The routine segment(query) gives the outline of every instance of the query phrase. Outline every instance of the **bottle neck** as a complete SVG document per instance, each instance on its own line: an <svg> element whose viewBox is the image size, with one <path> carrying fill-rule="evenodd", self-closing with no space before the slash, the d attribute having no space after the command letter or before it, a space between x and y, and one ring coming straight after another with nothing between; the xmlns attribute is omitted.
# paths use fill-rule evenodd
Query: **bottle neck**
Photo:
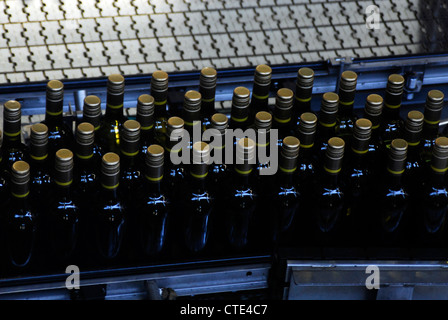
<svg viewBox="0 0 448 320"><path fill-rule="evenodd" d="M102 185L101 188L101 192L103 196L106 200L111 200L118 199L119 197L119 190L118 185L116 186L110 186Z"/></svg>
<svg viewBox="0 0 448 320"><path fill-rule="evenodd" d="M400 105L393 106L387 107L386 105L383 109L383 116L385 121L392 120L399 120L400 118Z"/></svg>
<svg viewBox="0 0 448 320"><path fill-rule="evenodd" d="M147 177L145 178L146 182L145 181L146 187L146 191L150 194L160 194L162 191L162 186L163 176L160 177L155 179Z"/></svg>

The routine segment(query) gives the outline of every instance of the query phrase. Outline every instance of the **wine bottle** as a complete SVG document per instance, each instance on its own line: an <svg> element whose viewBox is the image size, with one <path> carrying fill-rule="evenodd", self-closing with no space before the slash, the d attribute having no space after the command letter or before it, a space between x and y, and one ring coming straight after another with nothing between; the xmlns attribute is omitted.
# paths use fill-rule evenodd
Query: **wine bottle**
<svg viewBox="0 0 448 320"><path fill-rule="evenodd" d="M104 155L102 159L100 176L101 186L98 199L96 204L95 217L95 240L97 251L104 260L109 261L116 261L119 256L122 246L125 230L127 212L122 200L119 189L120 181L120 157L115 153L109 152Z"/></svg>
<svg viewBox="0 0 448 320"><path fill-rule="evenodd" d="M98 131L98 141L103 153L112 152L118 153L120 146L120 132L122 124L126 121L126 117L124 115L124 109L123 105L124 101L125 83L125 78L119 74L111 74L107 80L107 101L105 114L101 122L100 128Z"/></svg>
<svg viewBox="0 0 448 320"><path fill-rule="evenodd" d="M389 148L391 140L401 137L404 124L403 120L400 115L400 112L405 82L404 77L398 74L391 74L388 78L385 94L384 103L383 116L382 123L380 127L380 132L381 144L383 151L383 153L387 155L387 149Z"/></svg>
<svg viewBox="0 0 448 320"><path fill-rule="evenodd" d="M151 95L143 94L138 97L137 108L137 115L136 119L140 124L140 138L141 154L144 159L148 147L156 142L154 130L154 111L155 107L154 103L154 99Z"/></svg>
<svg viewBox="0 0 448 320"><path fill-rule="evenodd" d="M139 156L140 148L140 129L141 127L139 122L135 120L128 120L122 125L121 136L121 144L120 149L121 153L120 157L121 179L122 190L125 195L125 202L128 202L129 207L133 203L134 197L133 198L134 191L139 184L141 183L143 175L141 171L142 166L141 159Z"/></svg>
<svg viewBox="0 0 448 320"><path fill-rule="evenodd" d="M99 133L101 126L102 122L102 118L101 99L94 95L89 95L84 99L83 112L82 122L86 122L92 124L94 127L95 133L94 154L97 154L101 158L103 154L103 151L100 146L99 139Z"/></svg>
<svg viewBox="0 0 448 320"><path fill-rule="evenodd" d="M30 167L28 163L24 161L15 161L11 168L11 196L9 201L2 216L2 232L5 240L4 247L6 248L8 266L14 273L25 268L29 268L36 259L35 253L36 249L36 237L38 229L37 216L31 205L29 196L30 194Z"/></svg>
<svg viewBox="0 0 448 320"><path fill-rule="evenodd" d="M424 109L424 122L422 132L422 155L423 159L426 163L431 161L432 155L432 151L434 144L435 140L439 135L439 126L442 112L444 105L444 95L442 91L436 90L430 90L427 95L426 101Z"/></svg>
<svg viewBox="0 0 448 320"><path fill-rule="evenodd" d="M364 237L368 231L366 228L369 222L368 218L370 209L367 205L371 199L370 194L374 192L373 165L369 149L372 127L372 122L366 118L361 118L355 121L351 143L351 152L347 152L346 170L344 172L346 210L343 223L344 224L346 243L352 245L353 239L358 239L358 244L365 241Z"/></svg>
<svg viewBox="0 0 448 320"><path fill-rule="evenodd" d="M158 70L152 73L150 85L150 94L154 99L155 109L154 113L155 121L155 132L156 136L164 135L166 131L166 124L169 117L169 111L167 106L168 90L169 83L168 74L162 70Z"/></svg>
<svg viewBox="0 0 448 320"><path fill-rule="evenodd" d="M376 236L373 240L375 244L381 244L387 246L400 246L405 244L407 240L405 237L406 224L408 224L407 212L409 204L410 197L402 179L406 168L406 163L408 144L405 139L393 139L390 144L388 156L387 170L385 170L385 175L381 180L382 184L376 194L379 197L374 201L377 204L375 212L377 212L376 218L379 223L379 227L376 232Z"/></svg>
<svg viewBox="0 0 448 320"><path fill-rule="evenodd" d="M168 191L168 195L171 199L177 195L178 195L182 187L186 174L186 170L184 164L181 160L182 154L186 149L187 145L181 145L181 142L184 136L184 121L178 117L170 117L167 122L164 145L165 151L165 158L167 159L165 168L166 174L166 182Z"/></svg>
<svg viewBox="0 0 448 320"><path fill-rule="evenodd" d="M249 117L250 91L244 87L238 87L233 90L231 112L229 126L232 130L239 129L246 130L250 125Z"/></svg>
<svg viewBox="0 0 448 320"><path fill-rule="evenodd" d="M199 141L193 144L192 151L192 161L189 167L189 173L187 176L183 199L184 204L183 219L183 241L189 251L196 254L205 250L210 236L211 220L213 219L214 199L209 187L208 180L208 167L210 148L207 143Z"/></svg>
<svg viewBox="0 0 448 320"><path fill-rule="evenodd" d="M40 201L48 196L52 185L51 170L48 154L48 128L45 124L39 123L31 125L30 132L30 139L29 152L27 161L30 165L30 191L33 198ZM38 207L45 208L45 203Z"/></svg>
<svg viewBox="0 0 448 320"><path fill-rule="evenodd" d="M232 250L239 251L249 247L251 240L255 237L251 234L256 232L253 222L258 196L254 183L253 168L255 161L256 144L251 138L241 138L236 145L236 161L233 167L234 171L231 180L231 185L227 193L226 222L225 226L226 230L227 240Z"/></svg>
<svg viewBox="0 0 448 320"><path fill-rule="evenodd" d="M333 245L340 243L341 220L343 216L344 212L345 197L341 183L341 177L340 173L342 169L342 165L345 147L345 143L343 139L338 137L331 137L328 141L325 151L325 155L324 162L320 169L319 175L316 179L315 188L313 192L313 200L314 206L312 211L317 229L317 242L326 245L332 244Z"/></svg>
<svg viewBox="0 0 448 320"><path fill-rule="evenodd" d="M190 90L185 93L184 98L182 113L182 118L184 121L184 126L189 135L190 142L188 147L190 150L192 146L195 141L194 131L200 140L202 131L201 122L201 104L202 96L198 91Z"/></svg>
<svg viewBox="0 0 448 320"><path fill-rule="evenodd" d="M269 111L268 106L268 102L271 83L272 73L272 68L265 64L261 64L256 66L254 74L254 79L253 83L252 96L250 105L251 115L251 122L253 122L253 118L256 113L260 111Z"/></svg>
<svg viewBox="0 0 448 320"><path fill-rule="evenodd" d="M405 122L403 133L403 138L407 141L408 145L406 164L406 168L404 178L411 196L412 197L418 193L420 187L417 181L421 180L422 171L423 169L422 146L422 132L424 116L420 111L414 110L408 113Z"/></svg>
<svg viewBox="0 0 448 320"><path fill-rule="evenodd" d="M74 142L73 129L71 125L64 123L63 112L64 86L62 82L58 80L52 80L47 83L46 90L46 109L45 118L43 122L48 127L49 135L49 154L53 160L56 151L62 148L72 149Z"/></svg>
<svg viewBox="0 0 448 320"><path fill-rule="evenodd" d="M341 75L339 85L338 95L339 95L338 121L338 125L336 128L336 135L342 138L349 146L354 124L356 117L354 113L354 106L356 90L357 80L358 76L355 72L351 71L344 71Z"/></svg>
<svg viewBox="0 0 448 320"><path fill-rule="evenodd" d="M314 82L314 72L311 68L303 67L298 70L296 81L295 92L294 109L293 116L296 120L296 124L298 124L300 120L301 115L306 112L311 112L311 103L312 93Z"/></svg>
<svg viewBox="0 0 448 320"><path fill-rule="evenodd" d="M335 136L336 132L337 120L338 122L337 116L339 104L339 97L336 93L328 92L323 94L322 98L321 103L320 111L318 115L318 121L316 145L318 156L319 161L323 162L325 151L328 141L331 137Z"/></svg>
<svg viewBox="0 0 448 320"><path fill-rule="evenodd" d="M318 167L316 155L316 143L317 117L314 113L306 112L300 116L300 120L297 131L297 136L300 142L300 151L297 162L298 181L299 189L301 194L307 195L306 199L309 199L309 187L311 184Z"/></svg>
<svg viewBox="0 0 448 320"><path fill-rule="evenodd" d="M205 67L201 69L199 83L199 92L201 95L201 119L203 131L211 125L211 118L215 113L215 99L217 84L217 72L214 68L210 67Z"/></svg>
<svg viewBox="0 0 448 320"><path fill-rule="evenodd" d="M74 177L77 190L82 198L84 203L86 203L89 208L95 192L99 185L99 176L98 167L100 163L99 155L95 153L95 128L91 123L83 122L77 125L75 137L76 142L75 151L75 160Z"/></svg>
<svg viewBox="0 0 448 320"><path fill-rule="evenodd" d="M290 242L295 223L295 218L298 212L301 198L300 193L297 187L296 175L297 167L297 161L299 152L300 142L296 137L288 136L283 139L279 160L279 171L276 176L275 189L271 205L271 221L270 226L274 232L273 242L277 244L286 244Z"/></svg>
<svg viewBox="0 0 448 320"><path fill-rule="evenodd" d="M378 163L377 168L382 166L379 164L381 160L381 152L380 125L382 121L383 99L380 95L376 94L371 94L367 96L366 101L364 108L363 113L364 118L369 120L372 124L371 132L371 136L370 140L369 147L370 158L374 161Z"/></svg>
<svg viewBox="0 0 448 320"><path fill-rule="evenodd" d="M275 105L273 113L273 119L272 128L278 130L278 140L277 144L280 145L285 137L291 135L293 127L292 120L293 103L294 95L293 91L287 88L282 88L277 91Z"/></svg>
<svg viewBox="0 0 448 320"><path fill-rule="evenodd" d="M27 147L22 141L21 114L21 104L13 99L4 103L3 116L3 134L4 134L2 146L2 158L5 163L5 169L10 171L12 164L18 161L26 161Z"/></svg>
<svg viewBox="0 0 448 320"><path fill-rule="evenodd" d="M49 238L48 244L52 260L59 264L77 264L74 254L78 244L79 236L79 225L80 211L78 201L74 192L76 187L73 185L74 171L74 159L72 151L65 149L61 149L56 152L53 176L53 187L52 191L53 197L47 219L47 231Z"/></svg>
<svg viewBox="0 0 448 320"><path fill-rule="evenodd" d="M166 192L164 181L164 149L159 145L154 144L149 146L145 156L144 174L145 178L141 186L140 195L137 207L138 222L137 226L138 234L138 246L143 254L147 257L155 258L164 252L167 246L169 231L169 220L171 205Z"/></svg>
<svg viewBox="0 0 448 320"><path fill-rule="evenodd" d="M429 245L439 247L444 246L446 234L446 223L448 204L448 192L446 184L446 174L448 167L448 138L444 137L439 137L435 139L432 151L432 157L430 162L425 167L425 174L421 181L420 190L417 201L419 214L416 220L418 239L418 246L424 247Z"/></svg>

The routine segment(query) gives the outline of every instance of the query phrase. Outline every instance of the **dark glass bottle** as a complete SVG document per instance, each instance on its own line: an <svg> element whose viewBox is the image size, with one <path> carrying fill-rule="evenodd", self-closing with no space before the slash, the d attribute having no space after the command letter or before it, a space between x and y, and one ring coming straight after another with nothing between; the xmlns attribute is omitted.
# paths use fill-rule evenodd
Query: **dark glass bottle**
<svg viewBox="0 0 448 320"><path fill-rule="evenodd" d="M156 142L155 138L154 127L154 111L155 107L154 103L154 99L151 95L143 94L138 97L137 106L137 115L136 120L141 124L140 133L140 140L141 154L144 159L148 147Z"/></svg>
<svg viewBox="0 0 448 320"><path fill-rule="evenodd" d="M324 161L325 151L329 139L335 136L336 132L337 122L337 116L339 104L339 97L336 93L328 92L323 94L321 104L320 111L318 115L318 122L316 136L316 145L318 161L323 162Z"/></svg>
<svg viewBox="0 0 448 320"><path fill-rule="evenodd" d="M338 121L338 125L336 128L336 135L344 140L349 148L350 141L352 134L354 124L356 120L356 117L354 113L354 103L356 91L357 80L358 76L355 72L351 71L344 71L341 75L339 85L338 95L339 95Z"/></svg>
<svg viewBox="0 0 448 320"><path fill-rule="evenodd" d="M264 64L260 64L255 68L252 95L250 106L250 112L251 116L250 122L253 122L253 119L256 113L260 111L269 111L268 104L269 95L271 83L272 74L272 70L269 66Z"/></svg>
<svg viewBox="0 0 448 320"><path fill-rule="evenodd" d="M99 139L99 131L101 127L102 119L102 115L101 102L100 98L94 95L89 95L84 99L83 112L82 122L86 122L92 124L94 127L95 132L95 136L94 153L98 155L101 158L103 154L103 151L100 146Z"/></svg>
<svg viewBox="0 0 448 320"><path fill-rule="evenodd" d="M17 161L26 161L27 148L22 141L21 114L21 104L13 99L4 103L3 116L3 134L4 134L2 146L2 157L6 170L10 171L12 164Z"/></svg>
<svg viewBox="0 0 448 320"><path fill-rule="evenodd" d="M8 266L14 273L20 270L29 269L36 259L35 253L36 249L36 239L38 228L37 215L34 211L29 199L30 189L30 167L28 163L24 161L16 161L11 168L11 196L2 216L2 231L5 242L4 245L7 255Z"/></svg>
<svg viewBox="0 0 448 320"><path fill-rule="evenodd" d="M158 70L152 73L150 87L150 94L154 99L155 109L154 113L155 121L155 133L156 137L161 135L163 136L166 132L166 127L167 121L169 117L169 112L167 104L168 92L169 81L167 73L161 70Z"/></svg>
<svg viewBox="0 0 448 320"><path fill-rule="evenodd" d="M55 155L55 161L53 175L52 201L47 220L47 233L49 237L48 245L52 260L59 264L77 264L75 253L78 243L79 235L79 225L80 211L77 198L74 192L75 188L73 184L74 174L74 159L72 151L65 149L59 149Z"/></svg>
<svg viewBox="0 0 448 320"><path fill-rule="evenodd" d="M121 144L120 133L121 127L126 119L124 115L124 106L125 78L119 74L113 74L108 77L107 84L107 99L105 115L102 119L100 127L97 134L98 136L98 143L101 148L103 153L112 152L118 153L120 149L120 142Z"/></svg>
<svg viewBox="0 0 448 320"><path fill-rule="evenodd" d="M270 136L272 124L272 116L269 112L261 111L255 115L254 124L254 128L257 134L256 145L257 152L256 157L256 171L257 181L263 186L269 186L270 184L263 179L272 176L262 171L269 170L270 166L269 160L270 152Z"/></svg>
<svg viewBox="0 0 448 320"><path fill-rule="evenodd" d="M340 173L342 169L342 164L344 155L345 143L343 139L338 137L331 137L328 142L325 152L324 162L320 170L319 175L316 179L315 186L313 193L313 200L314 206L311 212L314 216L315 226L317 226L317 232L315 240L318 244L329 245L336 245L341 243L340 235L341 229L341 219L343 218L345 197L341 183L341 177Z"/></svg>
<svg viewBox="0 0 448 320"><path fill-rule="evenodd" d="M250 92L247 88L243 87L238 87L234 89L233 93L230 119L229 124L229 128L234 130L239 129L246 130L250 126L249 115L250 107L249 109L250 97Z"/></svg>
<svg viewBox="0 0 448 320"><path fill-rule="evenodd" d="M91 123L83 122L77 126L75 138L76 142L75 151L75 160L74 177L77 190L83 199L83 202L87 204L87 207L91 207L91 200L93 200L94 194L99 185L99 173L98 168L100 164L99 154L94 153L95 147L95 131L94 127Z"/></svg>
<svg viewBox="0 0 448 320"><path fill-rule="evenodd" d="M427 163L431 161L432 155L432 150L436 139L439 135L439 126L441 115L444 105L444 95L442 91L436 90L432 90L428 92L424 109L424 120L422 136L422 153L423 161Z"/></svg>
<svg viewBox="0 0 448 320"><path fill-rule="evenodd" d="M440 137L435 139L432 151L432 159L425 167L425 174L423 178L418 196L418 214L415 225L418 236L417 246L424 247L429 245L439 247L444 247L446 242L446 224L448 205L448 192L446 184L446 173L448 169L448 138L444 137Z"/></svg>
<svg viewBox="0 0 448 320"><path fill-rule="evenodd" d="M298 189L296 180L297 162L299 152L300 142L296 137L288 136L283 139L282 145L279 158L279 171L276 177L275 185L271 207L271 221L270 226L274 236L273 240L277 245L286 244L290 245L291 238L295 223L295 218L299 211L301 197Z"/></svg>
<svg viewBox="0 0 448 320"><path fill-rule="evenodd" d="M343 178L345 182L345 192L346 209L343 223L345 231L345 237L347 245L354 246L353 239L358 239L357 245L365 244L365 237L368 231L366 227L369 223L369 214L367 211L371 209L368 205L371 200L371 193L375 191L372 167L379 164L372 163L369 151L372 124L369 119L361 118L355 121L351 143L351 152L347 152L345 167Z"/></svg>
<svg viewBox="0 0 448 320"><path fill-rule="evenodd" d="M74 141L73 128L65 123L63 117L64 86L62 82L57 80L52 80L47 83L46 90L46 109L45 118L43 122L48 127L49 135L49 154L53 160L55 152L62 148L72 149Z"/></svg>
<svg viewBox="0 0 448 320"><path fill-rule="evenodd" d="M256 144L251 138L241 138L236 145L236 161L233 167L234 170L231 181L231 185L228 192L226 211L226 220L225 227L227 240L231 248L238 251L243 250L249 247L252 239L257 238L255 226L253 223L258 196L254 183L253 168L255 161Z"/></svg>
<svg viewBox="0 0 448 320"><path fill-rule="evenodd" d="M226 115L222 113L215 113L211 118L210 131L205 131L211 133L210 138L204 137L204 141L208 143L211 149L210 154L210 159L208 180L211 192L215 198L215 210L214 208L215 218L213 221L214 231L210 238L219 239L223 239L225 235L222 227L225 221L225 214L226 198L223 190L227 190L230 182L231 170L229 165L230 161L226 161L226 148L232 148L232 145L226 145L225 138L228 126L228 119ZM218 241L214 241L215 244Z"/></svg>
<svg viewBox="0 0 448 320"><path fill-rule="evenodd" d="M210 148L207 143L198 141L192 146L192 161L189 167L189 173L186 179L186 186L183 197L184 209L182 213L183 237L183 241L189 251L196 254L205 250L210 236L211 226L211 220L213 219L214 199L209 188L208 179L208 167Z"/></svg>
<svg viewBox="0 0 448 320"><path fill-rule="evenodd" d="M420 111L414 110L408 113L405 122L403 133L403 138L407 141L408 145L406 164L406 170L404 174L404 181L406 184L411 197L414 199L419 191L420 187L417 181L421 181L421 176L423 173L423 167L424 167L422 155L422 132L424 116Z"/></svg>
<svg viewBox="0 0 448 320"><path fill-rule="evenodd" d="M387 158L387 150L390 146L390 142L394 139L401 137L404 124L403 120L400 115L401 105L405 82L403 76L396 74L391 74L388 78L385 94L382 123L380 127L380 135L382 152Z"/></svg>
<svg viewBox="0 0 448 320"><path fill-rule="evenodd" d="M129 200L129 203L134 202L130 199L133 199L132 195L137 186L142 181L143 175L141 171L142 166L141 159L139 156L140 150L140 129L141 127L139 122L135 120L128 120L122 125L121 136L121 144L120 149L121 153L120 157L121 165L121 177L122 191L126 194L125 198Z"/></svg>
<svg viewBox="0 0 448 320"><path fill-rule="evenodd" d="M165 188L163 176L164 176L164 148L155 144L148 147L145 157L145 181L142 183L137 208L138 222L137 226L138 240L137 244L144 256L153 258L162 254L167 247L169 227L169 219L171 206Z"/></svg>
<svg viewBox="0 0 448 320"><path fill-rule="evenodd" d="M184 121L184 127L189 135L189 149L191 149L192 145L196 142L201 140L202 131L201 122L201 104L202 96L198 91L190 90L185 93L184 97L182 113L182 118Z"/></svg>
<svg viewBox="0 0 448 320"><path fill-rule="evenodd" d="M310 68L303 67L299 69L297 74L295 94L294 107L293 117L296 121L297 125L300 121L300 117L303 113L307 112L311 112L311 103L312 93L314 82L314 71Z"/></svg>
<svg viewBox="0 0 448 320"><path fill-rule="evenodd" d="M293 103L294 95L293 91L287 88L282 88L277 91L275 105L273 113L273 119L272 128L278 130L278 140L277 144L280 145L285 137L291 135L293 132L293 123L292 119Z"/></svg>
<svg viewBox="0 0 448 320"><path fill-rule="evenodd" d="M312 183L315 174L318 167L315 140L316 142L316 133L318 120L316 115L314 113L306 112L301 115L297 130L297 136L300 142L300 151L297 162L298 182L301 194L309 196L309 187Z"/></svg>
<svg viewBox="0 0 448 320"><path fill-rule="evenodd" d="M169 197L173 199L180 193L186 174L186 170L184 165L185 161L183 161L183 150L187 150L188 143L182 143L185 132L184 127L184 121L178 117L170 117L167 122L167 128L165 136L165 140L163 145L165 149L165 171L167 188ZM174 206L178 205L175 201Z"/></svg>
<svg viewBox="0 0 448 320"><path fill-rule="evenodd" d="M405 244L407 240L404 235L409 219L407 212L410 198L402 179L405 171L408 145L405 139L395 139L391 141L390 145L387 169L381 180L381 186L375 194L379 197L375 201L376 205L375 216L379 226L375 233L376 235L375 239L372 239L374 245L378 246L378 244L388 247L395 246L400 246Z"/></svg>
<svg viewBox="0 0 448 320"><path fill-rule="evenodd" d="M217 72L214 68L208 67L203 67L200 74L199 85L199 92L201 95L201 115L202 129L204 130L211 125L211 119L215 112L215 99L217 83Z"/></svg>
<svg viewBox="0 0 448 320"><path fill-rule="evenodd" d="M125 232L125 227L127 216L127 212L123 203L119 189L120 181L120 157L116 154L111 152L105 154L102 159L100 178L101 186L98 199L96 203L95 218L95 242L97 250L101 257L107 261L115 261L119 256L121 250Z"/></svg>
<svg viewBox="0 0 448 320"><path fill-rule="evenodd" d="M51 186L51 169L48 154L48 128L45 124L39 123L31 125L30 132L29 158L27 161L30 165L30 190L33 198L37 200L45 199L49 194Z"/></svg>
<svg viewBox="0 0 448 320"><path fill-rule="evenodd" d="M380 125L382 121L383 99L380 95L375 94L371 94L367 96L365 106L363 112L364 119L365 118L372 122L371 136L369 146L369 152L371 160L380 163L381 157L381 148L380 129ZM379 169L381 166L380 164L375 167ZM380 171L376 171L377 173Z"/></svg>

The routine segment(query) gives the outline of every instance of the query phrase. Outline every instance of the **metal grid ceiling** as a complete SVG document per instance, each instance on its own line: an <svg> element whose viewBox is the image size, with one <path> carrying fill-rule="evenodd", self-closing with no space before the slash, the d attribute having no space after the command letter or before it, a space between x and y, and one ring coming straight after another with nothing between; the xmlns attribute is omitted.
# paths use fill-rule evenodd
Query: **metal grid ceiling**
<svg viewBox="0 0 448 320"><path fill-rule="evenodd" d="M399 55L445 51L448 41L444 30L448 24L448 12L446 0L369 0L363 1L319 0L112 0L4 0L0 3L0 83L13 83L59 79L107 76L112 73L121 73L125 75L148 74L158 69L162 69L168 72L197 70L205 66L221 68L254 66L261 63L276 64L311 62L337 57L367 57ZM380 30L366 28L366 8L374 3L380 10Z"/></svg>

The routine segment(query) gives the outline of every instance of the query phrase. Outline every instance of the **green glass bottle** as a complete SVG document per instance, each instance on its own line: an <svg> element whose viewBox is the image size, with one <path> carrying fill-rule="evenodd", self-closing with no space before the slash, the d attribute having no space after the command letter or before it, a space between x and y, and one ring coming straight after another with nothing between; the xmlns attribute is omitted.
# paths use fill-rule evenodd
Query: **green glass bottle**
<svg viewBox="0 0 448 320"><path fill-rule="evenodd" d="M48 127L49 133L49 154L53 160L56 151L62 148L72 149L74 142L73 127L65 122L64 123L63 112L64 86L62 82L58 80L52 80L47 83L46 90L46 109L45 118L43 122Z"/></svg>
<svg viewBox="0 0 448 320"><path fill-rule="evenodd" d="M246 130L250 125L249 115L250 107L249 109L250 99L250 92L248 88L242 87L236 87L233 92L232 101L230 120L229 124L229 128L234 130L239 129Z"/></svg>
<svg viewBox="0 0 448 320"><path fill-rule="evenodd" d="M404 77L398 74L393 74L389 76L385 92L383 115L382 123L380 127L380 135L382 150L383 154L387 156L387 150L390 146L391 140L402 137L402 133L404 125L404 122L400 115L401 104L402 102L402 97L404 90L405 81Z"/></svg>
<svg viewBox="0 0 448 320"><path fill-rule="evenodd" d="M215 106L215 100L217 84L217 72L214 68L210 67L205 67L201 69L199 83L199 92L201 95L201 120L203 131L211 125L211 117L216 113Z"/></svg>
<svg viewBox="0 0 448 320"><path fill-rule="evenodd" d="M48 214L47 221L48 244L52 259L57 264L77 264L74 255L77 248L79 237L79 225L80 211L77 197L75 193L74 178L74 159L72 151L65 149L59 149L55 155L55 161L53 175L52 203Z"/></svg>
<svg viewBox="0 0 448 320"><path fill-rule="evenodd" d="M28 269L36 258L35 254L36 250L36 238L38 229L37 216L30 202L30 167L28 163L24 161L15 161L11 168L11 196L2 216L2 230L4 243L3 243L7 256L8 266L14 273L19 269L22 273L24 268Z"/></svg>
<svg viewBox="0 0 448 320"><path fill-rule="evenodd" d="M303 67L298 70L296 81L294 107L293 118L296 119L296 124L298 124L300 120L301 115L306 112L311 112L311 105L312 93L314 82L314 72L311 68Z"/></svg>
<svg viewBox="0 0 448 320"><path fill-rule="evenodd" d="M101 122L100 128L98 131L98 141L103 153L112 152L118 153L120 149L120 132L122 124L126 121L126 117L124 115L124 108L125 78L119 74L111 74L107 80L107 95L106 110Z"/></svg>
<svg viewBox="0 0 448 320"><path fill-rule="evenodd" d="M198 91L190 90L185 93L184 97L182 113L182 118L184 121L184 127L189 134L190 141L189 144L189 150L192 146L195 142L198 142L194 140L201 139L202 128L201 125L201 104L202 96ZM195 131L198 136L193 135Z"/></svg>
<svg viewBox="0 0 448 320"><path fill-rule="evenodd" d="M408 209L409 205L410 197L403 180L403 175L406 168L406 163L408 144L405 139L393 139L390 144L387 167L381 180L381 185L376 193L378 197L375 201L376 207L375 212L379 226L375 233L375 239L372 240L376 246L380 245L388 247L398 246L402 246L406 244L408 240L405 236L406 227L409 223Z"/></svg>
<svg viewBox="0 0 448 320"><path fill-rule="evenodd" d="M100 176L101 186L98 199L95 205L95 229L94 236L97 252L106 262L117 261L121 253L122 245L125 233L127 216L127 212L121 197L120 188L120 157L116 153L109 152L104 155L102 159Z"/></svg>
<svg viewBox="0 0 448 320"><path fill-rule="evenodd" d="M256 66L254 74L254 78L253 85L251 103L250 102L251 117L250 122L253 122L253 118L256 113L260 111L269 111L268 104L269 95L270 91L272 74L272 70L270 66L263 64L261 64Z"/></svg>
<svg viewBox="0 0 448 320"><path fill-rule="evenodd" d="M296 137L288 136L283 139L282 145L279 158L279 171L276 176L275 186L271 206L271 221L270 226L273 233L273 240L277 245L286 244L290 244L294 229L296 216L299 212L301 196L297 186L296 176L298 155L299 155L300 141Z"/></svg>
<svg viewBox="0 0 448 320"><path fill-rule="evenodd" d="M282 88L277 91L276 96L276 100L274 109L273 113L273 117L272 128L278 130L278 140L277 144L280 146L282 142L285 137L291 135L293 132L293 123L292 119L294 92L287 88Z"/></svg>
<svg viewBox="0 0 448 320"><path fill-rule="evenodd" d="M349 148L350 141L352 134L354 123L356 121L356 117L354 113L354 106L356 90L357 80L358 76L355 72L351 71L344 71L341 75L339 85L338 95L339 95L338 121L338 125L336 128L336 135L344 140Z"/></svg>
<svg viewBox="0 0 448 320"><path fill-rule="evenodd" d="M148 147L156 142L155 135L154 118L155 106L154 104L155 100L151 95L143 94L138 97L137 106L137 115L136 120L141 124L140 131L140 138L141 154L144 158L148 148Z"/></svg>
<svg viewBox="0 0 448 320"><path fill-rule="evenodd" d="M367 96L366 101L364 108L363 113L364 118L369 120L372 124L370 141L369 148L370 158L374 161L381 161L381 152L380 125L382 121L383 99L380 95L376 94L371 94ZM377 168L381 167L381 165L378 165Z"/></svg>
<svg viewBox="0 0 448 320"><path fill-rule="evenodd" d="M431 161L432 155L432 151L434 144L435 140L439 135L439 127L441 116L443 110L444 104L444 95L442 91L436 90L430 90L427 95L426 101L424 109L424 120L422 136L422 155L423 159L426 163Z"/></svg>
<svg viewBox="0 0 448 320"><path fill-rule="evenodd" d="M205 250L210 238L211 226L211 221L213 218L214 198L209 187L208 176L209 169L208 167L210 148L207 143L198 141L192 145L192 161L189 167L189 173L186 179L183 200L182 224L183 226L183 242L189 251L196 254Z"/></svg>
<svg viewBox="0 0 448 320"><path fill-rule="evenodd" d="M319 162L323 162L325 155L325 150L329 139L336 135L337 120L338 122L337 116L339 104L339 97L336 93L328 92L323 94L321 102L320 110L318 116L318 122L316 135L316 149L317 155Z"/></svg>
<svg viewBox="0 0 448 320"><path fill-rule="evenodd" d="M83 112L82 122L86 122L91 124L94 126L95 134L94 153L98 155L101 158L103 154L103 151L100 146L99 141L99 132L101 127L102 121L102 115L101 102L100 98L94 95L89 95L84 99Z"/></svg>
<svg viewBox="0 0 448 320"><path fill-rule="evenodd" d="M154 144L149 146L145 156L144 174L145 178L141 186L137 208L138 222L137 226L138 240L137 244L141 252L147 257L153 258L162 254L167 247L169 228L169 221L171 205L167 195L164 180L164 149L159 145Z"/></svg>
<svg viewBox="0 0 448 320"><path fill-rule="evenodd" d="M416 217L415 230L418 237L417 246L423 248L428 246L439 247L444 247L446 236L446 224L448 205L448 192L446 182L446 175L448 168L448 138L444 137L439 137L435 139L432 151L432 159L425 167L425 174L420 182L420 191L418 195L418 209L419 215Z"/></svg>
<svg viewBox="0 0 448 320"><path fill-rule="evenodd" d="M344 214L345 195L341 183L341 173L344 155L345 143L343 139L338 137L331 137L328 141L325 153L324 163L320 168L313 192L313 208L311 212L314 216L314 222L317 227L316 241L321 244L328 245L335 245L341 242L340 240L341 220Z"/></svg>
<svg viewBox="0 0 448 320"><path fill-rule="evenodd" d="M256 227L253 222L258 198L258 194L254 182L253 168L255 164L256 143L251 138L241 138L236 145L236 161L233 167L234 171L231 180L231 184L227 194L226 223L225 225L227 240L232 250L240 251L249 248L252 240L258 238L256 234Z"/></svg>
<svg viewBox="0 0 448 320"><path fill-rule="evenodd" d="M26 161L27 147L22 141L21 114L21 104L13 99L4 103L3 116L3 134L4 134L2 146L2 158L5 164L5 169L10 171L12 164L17 161Z"/></svg>
<svg viewBox="0 0 448 320"><path fill-rule="evenodd" d="M345 191L346 210L343 219L345 237L347 245L353 245L353 239L358 239L358 245L364 243L365 237L368 231L366 227L369 223L369 206L365 205L371 201L371 194L374 190L373 167L378 164L373 163L369 149L372 129L372 124L370 120L363 118L359 118L355 123L353 130L353 135L351 141L351 150L347 152L343 176Z"/></svg>
<svg viewBox="0 0 448 320"><path fill-rule="evenodd" d="M168 92L169 81L168 74L162 70L158 70L152 73L150 85L150 94L154 99L155 109L154 113L155 121L155 132L156 136L164 135L166 131L166 123L169 117L169 112L167 104Z"/></svg>

